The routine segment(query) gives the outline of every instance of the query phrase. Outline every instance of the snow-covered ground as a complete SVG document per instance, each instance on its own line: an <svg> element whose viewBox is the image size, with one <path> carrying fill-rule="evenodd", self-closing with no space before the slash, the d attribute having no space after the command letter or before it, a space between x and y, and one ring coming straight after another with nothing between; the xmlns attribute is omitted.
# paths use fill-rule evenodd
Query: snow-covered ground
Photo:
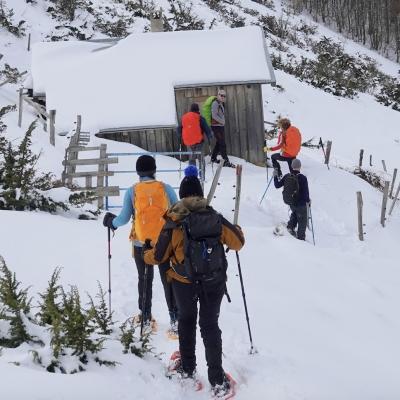
<svg viewBox="0 0 400 400"><path fill-rule="evenodd" d="M293 77L278 71L277 81L284 91L267 86L264 91L265 119L273 121L278 115L288 116L302 132L305 139L333 140L330 171L322 163L322 151L303 148L300 157L309 180L316 242L313 247L311 233L307 231L307 243L297 241L290 236L274 237L272 231L277 224L288 219L288 210L282 201L280 192L271 187L262 205L258 203L266 184L266 170L244 162L241 207L239 221L246 236L246 244L240 254L253 337L259 354L248 355L249 343L235 256L229 252L229 290L233 303L223 302L220 320L223 337L225 369L234 375L239 385L237 399L312 400L392 400L400 398L400 383L397 375L400 368L400 321L398 309L400 302L400 276L397 247L400 229L400 205L396 206L384 229L380 225L381 193L363 181L338 167L350 168L357 164L360 148L365 150L365 164L373 156L373 170L382 173L381 160L385 160L389 173L398 166L400 153L399 113L377 104L371 96L363 95L355 100L337 98L298 81ZM201 393L185 392L163 376L164 364L178 343L166 339L168 316L160 280L156 271L154 281L153 311L160 325L152 344L162 360L149 356L142 360L132 355L123 355L119 341L107 341L105 353L109 359L121 362L115 367L90 365L88 371L72 375L51 374L34 364L26 346L14 350L3 349L0 356L1 398L14 400L27 399L157 399L209 399L208 385ZM0 211L0 253L25 287L31 285L29 292L37 303L37 293L45 288L54 268L62 267L61 282L64 286L77 285L81 293L96 294L98 279L105 289L108 285L107 236L101 221L80 221L68 214L55 216L39 213ZM116 320L121 323L137 311L137 275L128 240L129 226L118 229L112 241L112 302ZM55 149L48 144L48 136L39 125L33 137L35 151L44 151L37 168L60 176L67 138L57 136ZM25 39L18 40L1 31L0 52L12 66L17 65L21 71L30 67ZM213 206L232 220L235 173L230 169L224 169ZM36 27L33 38L39 41L54 22L40 10L27 5L21 0L15 12ZM8 125L7 138L18 141L34 117L31 108L25 107L22 129L17 128L17 112L11 113L2 119ZM358 241L357 226L356 193L362 191L364 203L365 242ZM17 103L16 84L0 87L0 106ZM110 177L110 185L128 186L137 180L130 173ZM197 351L200 375L206 383L206 369L202 343L199 334ZM399 66L365 50L379 61L383 70L395 75ZM133 145L108 142L108 152L137 151ZM194 8L209 24L215 14L195 0ZM156 157L159 168L179 167L178 160ZM121 157L117 169L134 169L135 157ZM179 184L179 174L160 174L159 178L175 186ZM355 52L364 49L346 39L346 50ZM319 33L345 40L328 29L319 26ZM208 165L206 191L211 183L212 171ZM261 5L243 0L243 5L260 9ZM121 203L122 196L109 200L114 206ZM106 141L92 137L91 146Z"/></svg>

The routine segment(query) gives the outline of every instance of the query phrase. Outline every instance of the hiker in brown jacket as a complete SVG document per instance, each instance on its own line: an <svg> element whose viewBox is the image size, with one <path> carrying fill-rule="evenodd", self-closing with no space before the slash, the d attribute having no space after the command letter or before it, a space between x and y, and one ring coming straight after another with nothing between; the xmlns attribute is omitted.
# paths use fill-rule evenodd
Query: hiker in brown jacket
<svg viewBox="0 0 400 400"><path fill-rule="evenodd" d="M218 325L218 320L222 299L226 291L226 274L227 262L225 256L224 245L233 250L239 251L244 246L244 236L239 226L233 225L222 216L207 205L207 201L203 196L203 191L197 176L190 175L185 177L182 181L179 192L181 200L170 208L166 214L166 222L155 245L151 249L148 242L144 257L147 264L159 264L170 259L170 268L167 272L167 276L172 280L172 285L178 308L179 357L175 362L175 370L183 378L195 379L196 358L195 353L197 315L198 314L197 303L200 302L199 321L200 329L204 344L208 369L208 377L215 395L229 394L235 381L222 369L222 346L221 331ZM187 241L192 240L195 231L200 233L200 237L207 239L203 241L204 251L210 262L209 268L214 271L198 280L191 281L184 253L189 254ZM212 231L217 233L213 238L219 243L210 244L212 240L208 238ZM188 219L195 222L190 229L186 228ZM216 268L211 263L220 264ZM193 170L193 166L187 168Z"/></svg>

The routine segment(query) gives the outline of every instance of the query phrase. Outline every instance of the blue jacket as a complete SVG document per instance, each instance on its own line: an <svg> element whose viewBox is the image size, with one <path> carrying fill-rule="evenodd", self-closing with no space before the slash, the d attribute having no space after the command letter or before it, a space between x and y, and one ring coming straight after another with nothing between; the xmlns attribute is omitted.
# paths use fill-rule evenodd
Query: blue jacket
<svg viewBox="0 0 400 400"><path fill-rule="evenodd" d="M307 202L310 202L309 193L308 181L306 176L302 174L298 171L294 170L293 173L294 174L298 176L299 190L299 194L297 204L294 206L305 206ZM280 188L284 186L285 178L291 174L285 174L281 180L279 180L275 175L274 178L274 184L276 188Z"/></svg>
<svg viewBox="0 0 400 400"><path fill-rule="evenodd" d="M202 116L200 116L200 126L203 133L204 134L206 135L209 142L210 142L213 136L212 132L204 117ZM177 129L177 134L179 138L180 140L182 136L182 123L180 123Z"/></svg>
<svg viewBox="0 0 400 400"><path fill-rule="evenodd" d="M135 211L133 206L134 202L135 195L132 186L126 192L124 198L122 210L118 216L114 218L112 223L115 228L117 228L126 224L130 221L131 217L134 217ZM178 200L177 196L173 188L169 185L164 183L165 190L168 198L169 207L176 203ZM153 180L153 178L149 177L140 177L139 180L142 181L146 181ZM134 246L142 246L141 242L135 241Z"/></svg>

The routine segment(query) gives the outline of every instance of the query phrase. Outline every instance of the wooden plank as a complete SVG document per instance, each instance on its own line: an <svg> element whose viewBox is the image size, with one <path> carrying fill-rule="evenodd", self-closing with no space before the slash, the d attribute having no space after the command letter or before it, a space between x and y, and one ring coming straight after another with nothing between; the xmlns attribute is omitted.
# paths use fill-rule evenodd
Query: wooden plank
<svg viewBox="0 0 400 400"><path fill-rule="evenodd" d="M18 123L18 127L21 127L22 125L23 106L23 88L20 88L19 91L19 110Z"/></svg>
<svg viewBox="0 0 400 400"><path fill-rule="evenodd" d="M397 168L395 168L393 174L392 182L391 184L391 188L390 192L389 197L392 198L394 188L397 174Z"/></svg>
<svg viewBox="0 0 400 400"><path fill-rule="evenodd" d="M45 118L49 118L49 114L47 113L45 108L37 103L33 101L28 97L25 95L23 95L23 99L30 105L39 113L43 115Z"/></svg>
<svg viewBox="0 0 400 400"><path fill-rule="evenodd" d="M48 118L49 124L49 128L50 144L54 146L55 146L55 124L56 110L50 110L49 113L49 120Z"/></svg>
<svg viewBox="0 0 400 400"><path fill-rule="evenodd" d="M382 165L385 172L387 172L387 169L386 164L384 160L382 160Z"/></svg>
<svg viewBox="0 0 400 400"><path fill-rule="evenodd" d="M360 150L359 161L359 168L363 167L362 166L363 157L364 151L363 149Z"/></svg>
<svg viewBox="0 0 400 400"><path fill-rule="evenodd" d="M393 210L399 195L400 189L400 182L399 182L396 192L396 193L392 202L391 207L389 211L389 214L390 216Z"/></svg>
<svg viewBox="0 0 400 400"><path fill-rule="evenodd" d="M103 196L100 195L102 187L103 189L104 187L104 176L98 176L97 179L97 189L96 193L99 194L98 203L98 208L102 209L104 206L104 200ZM100 147L100 159L108 159L107 152L107 145L105 144L101 144ZM105 172L105 163L99 163L98 166L98 173Z"/></svg>
<svg viewBox="0 0 400 400"><path fill-rule="evenodd" d="M247 132L248 152L249 154L247 158L250 162L257 164L259 159L260 141L257 134L259 129L259 123L260 119L259 110L257 91L253 85L245 85L245 89L247 106ZM264 133L264 124L262 119L262 129ZM261 144L263 144L263 137L261 140Z"/></svg>
<svg viewBox="0 0 400 400"><path fill-rule="evenodd" d="M364 240L363 224L362 213L363 205L362 194L359 190L359 192L357 192L357 200L358 220L358 226L359 240L362 241Z"/></svg>
<svg viewBox="0 0 400 400"><path fill-rule="evenodd" d="M90 159L86 159L68 160L67 162L63 161L63 165L73 166L82 165L94 165L103 164L101 165L108 164L113 164L118 163L118 158L116 157L113 157L109 158L102 158Z"/></svg>
<svg viewBox="0 0 400 400"><path fill-rule="evenodd" d="M77 152L84 151L98 151L100 150L100 146L84 147L86 146L79 146L73 145L75 146L70 146L66 148L66 150L71 151L79 151Z"/></svg>
<svg viewBox="0 0 400 400"><path fill-rule="evenodd" d="M119 193L120 191L119 186L111 186L107 187L74 187L70 189L73 191L89 191L93 192L97 195L101 196L108 195L112 195L108 193Z"/></svg>
<svg viewBox="0 0 400 400"><path fill-rule="evenodd" d="M105 171L101 172L97 171L87 171L83 172L76 172L72 174L67 174L72 178L78 178L90 176L94 177L99 176L114 176L114 171Z"/></svg>
<svg viewBox="0 0 400 400"><path fill-rule="evenodd" d="M245 97L245 89L243 85L236 86L237 97L238 117L239 130L240 152L239 156L245 158L247 161L249 158L249 148L247 139L248 135L247 126L247 103Z"/></svg>
<svg viewBox="0 0 400 400"><path fill-rule="evenodd" d="M386 209L388 197L390 181L385 181L385 185L384 187L382 204L381 213L381 224L384 228L385 227L386 215Z"/></svg>
<svg viewBox="0 0 400 400"><path fill-rule="evenodd" d="M332 141L328 141L327 143L326 150L325 159L324 163L327 165L329 165L330 155L331 153Z"/></svg>
<svg viewBox="0 0 400 400"><path fill-rule="evenodd" d="M253 84L251 89L253 93L253 118L252 120L254 128L253 129L249 128L248 133L250 136L248 140L249 146L249 153L251 149L253 152L253 158L249 155L249 161L258 165L264 165L265 161L265 158L263 150L264 142L264 126L263 103L261 85L257 84ZM253 141L249 140L254 137Z"/></svg>

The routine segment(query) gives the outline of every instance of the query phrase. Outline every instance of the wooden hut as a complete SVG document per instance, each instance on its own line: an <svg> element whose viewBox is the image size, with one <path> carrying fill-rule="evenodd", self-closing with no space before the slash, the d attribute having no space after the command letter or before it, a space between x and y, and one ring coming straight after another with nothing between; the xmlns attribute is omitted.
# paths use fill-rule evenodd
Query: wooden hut
<svg viewBox="0 0 400 400"><path fill-rule="evenodd" d="M216 95L218 88L223 88L227 95L225 106L226 120L225 134L228 154L239 157L256 164L263 164L264 120L263 111L262 84L275 84L274 73L261 28L253 26L240 28L208 31L188 31L133 34L111 46L93 48L93 42L87 48L93 54L82 58L82 46L74 60L70 46L68 59L64 59L63 74L58 87L74 100L61 102L56 94L47 97L58 103L47 106L57 110L58 119L65 120L75 114L81 114L85 129L94 132L99 137L131 143L150 151L177 151L180 147L180 141L176 134L176 128L183 114L189 110L191 103L196 102L201 105L209 96ZM104 80L96 86L94 67L100 76L124 77L119 87ZM101 95L104 102L97 102L93 111L93 105L83 100L92 97L96 103ZM44 43L41 53L48 57L53 54ZM38 79L43 81L41 87L55 88L45 82L46 77L42 74ZM115 105L115 99L124 98L124 93L129 93L129 101L122 100ZM69 73L74 75L70 82L64 76ZM53 60L52 71L56 70ZM128 55L137 55L136 59ZM95 92L100 85L99 93ZM115 64L109 63L111 58Z"/></svg>

